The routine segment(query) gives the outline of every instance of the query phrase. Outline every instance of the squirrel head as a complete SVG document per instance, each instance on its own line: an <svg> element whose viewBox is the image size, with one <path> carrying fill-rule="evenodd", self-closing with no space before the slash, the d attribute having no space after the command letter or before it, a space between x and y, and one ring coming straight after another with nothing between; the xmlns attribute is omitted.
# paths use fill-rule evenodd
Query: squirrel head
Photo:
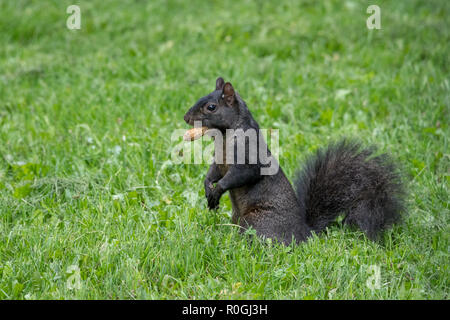
<svg viewBox="0 0 450 320"><path fill-rule="evenodd" d="M194 122L201 121L202 126L212 129L216 129L223 130L233 128L239 118L239 104L238 97L231 83L224 81L222 77L216 79L216 87L214 91L198 100L188 111L183 118L189 125L193 126Z"/></svg>

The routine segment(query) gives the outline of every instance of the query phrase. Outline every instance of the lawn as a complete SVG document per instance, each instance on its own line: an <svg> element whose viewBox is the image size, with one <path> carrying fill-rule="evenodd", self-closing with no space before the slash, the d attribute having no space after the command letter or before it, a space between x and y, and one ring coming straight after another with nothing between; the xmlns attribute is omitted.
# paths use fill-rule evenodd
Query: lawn
<svg viewBox="0 0 450 320"><path fill-rule="evenodd" d="M366 28L368 1L137 1L31 1L0 1L0 299L448 299L450 290L449 263L449 167L450 51L450 1L377 1L381 11L381 30ZM407 190L405 221L386 232L379 243L370 241L361 232L342 227L340 221L301 245L287 247L243 236L230 222L231 204L226 194L217 213L208 211L202 183L208 164L176 164L171 157L171 133L176 129L187 129L182 116L197 99L213 90L218 75L232 82L261 126L280 130L280 163L289 179L312 151L342 137L353 137L391 154L402 169ZM66 8L73 3L81 8L81 30L68 30Z"/></svg>

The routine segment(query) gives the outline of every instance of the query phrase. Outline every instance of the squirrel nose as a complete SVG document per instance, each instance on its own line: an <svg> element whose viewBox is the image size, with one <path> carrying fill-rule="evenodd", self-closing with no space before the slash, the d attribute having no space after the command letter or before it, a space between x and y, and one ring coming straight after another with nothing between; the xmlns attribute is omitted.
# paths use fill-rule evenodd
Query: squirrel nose
<svg viewBox="0 0 450 320"><path fill-rule="evenodd" d="M190 118L188 113L186 113L184 117L185 122L188 123L189 123Z"/></svg>

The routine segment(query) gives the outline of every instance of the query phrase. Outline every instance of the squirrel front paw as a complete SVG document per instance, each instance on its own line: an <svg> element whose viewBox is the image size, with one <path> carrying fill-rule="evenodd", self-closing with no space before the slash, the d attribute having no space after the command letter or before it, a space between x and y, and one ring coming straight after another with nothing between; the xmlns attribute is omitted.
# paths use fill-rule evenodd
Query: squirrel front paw
<svg viewBox="0 0 450 320"><path fill-rule="evenodd" d="M221 195L223 194L223 191L219 185L218 184L214 187L209 189L206 193L207 200L208 202L208 208L211 210L217 209L219 205Z"/></svg>
<svg viewBox="0 0 450 320"><path fill-rule="evenodd" d="M208 198L210 194L214 188L214 187L211 181L207 180L206 179L204 184L205 188L205 192L206 198Z"/></svg>

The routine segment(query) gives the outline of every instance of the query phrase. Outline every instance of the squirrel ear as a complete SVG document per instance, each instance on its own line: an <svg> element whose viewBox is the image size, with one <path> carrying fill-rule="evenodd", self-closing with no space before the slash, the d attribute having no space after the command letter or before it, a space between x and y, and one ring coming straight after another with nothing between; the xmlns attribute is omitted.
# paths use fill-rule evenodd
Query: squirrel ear
<svg viewBox="0 0 450 320"><path fill-rule="evenodd" d="M218 77L216 81L216 90L222 90L224 86L225 83L223 78L222 77Z"/></svg>
<svg viewBox="0 0 450 320"><path fill-rule="evenodd" d="M223 97L225 101L228 106L233 106L233 105L235 101L235 92L233 87L231 83L228 82L224 84L223 89Z"/></svg>

